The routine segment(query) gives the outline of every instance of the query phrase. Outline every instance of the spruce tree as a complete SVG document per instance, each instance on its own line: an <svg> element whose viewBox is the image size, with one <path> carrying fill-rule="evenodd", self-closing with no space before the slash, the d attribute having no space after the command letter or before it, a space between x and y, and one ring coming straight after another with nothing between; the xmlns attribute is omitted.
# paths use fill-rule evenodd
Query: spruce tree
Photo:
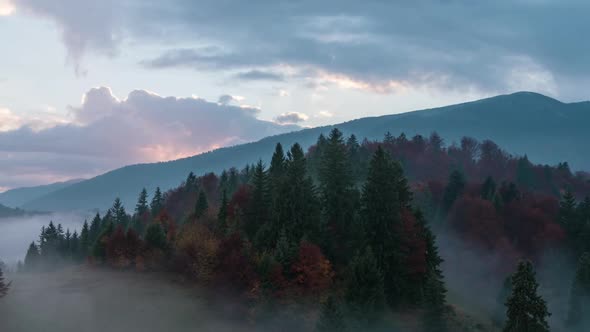
<svg viewBox="0 0 590 332"><path fill-rule="evenodd" d="M221 199L220 206L218 213L218 223L217 230L218 228L218 233L222 235L226 233L228 228L228 202L226 190L223 190Z"/></svg>
<svg viewBox="0 0 590 332"><path fill-rule="evenodd" d="M158 215L160 212L162 208L164 203L163 201L163 197L159 186L156 189L150 205L151 212L154 217Z"/></svg>
<svg viewBox="0 0 590 332"><path fill-rule="evenodd" d="M89 227L89 249L93 246L101 230L101 217L98 211L92 220Z"/></svg>
<svg viewBox="0 0 590 332"><path fill-rule="evenodd" d="M507 320L503 330L505 332L549 332L549 326L547 322L547 318L550 314L547 309L546 302L537 293L538 289L538 285L532 263L528 261L524 261L519 263L517 270L511 277L512 285L512 292L506 303L507 309Z"/></svg>
<svg viewBox="0 0 590 332"><path fill-rule="evenodd" d="M268 179L264 164L260 159L255 167L252 178L252 190L250 206L249 205L246 221L244 227L247 235L250 239L254 238L260 227L261 227L268 222L269 216L270 194L268 186Z"/></svg>
<svg viewBox="0 0 590 332"><path fill-rule="evenodd" d="M326 143L321 160L319 172L319 176L321 196L323 211L328 228L334 231L327 236L330 240L328 246L329 249L328 254L333 258L341 258L336 261L344 261L351 253L342 248L347 240L349 229L349 224L352 220L355 206L353 190L353 181L347 154L347 149L341 132L336 128L331 131Z"/></svg>
<svg viewBox="0 0 590 332"><path fill-rule="evenodd" d="M5 281L1 265L0 267L0 298L6 296L9 290L11 283Z"/></svg>
<svg viewBox="0 0 590 332"><path fill-rule="evenodd" d="M149 213L149 207L147 201L147 195L148 197L147 190L143 188L138 198L138 201L135 208L135 213L137 217L141 217L145 215L147 213Z"/></svg>
<svg viewBox="0 0 590 332"><path fill-rule="evenodd" d="M34 270L38 268L40 261L40 254L39 249L35 242L31 242L31 243L27 251L24 262L25 269L31 271L29 270Z"/></svg>
<svg viewBox="0 0 590 332"><path fill-rule="evenodd" d="M399 299L403 266L402 261L402 255L399 245L400 241L401 211L410 204L411 197L407 182L399 163L392 161L382 148L378 147L371 161L366 183L363 188L362 201L362 215L367 243L373 250L377 263L385 278L385 293L389 304L395 304Z"/></svg>
<svg viewBox="0 0 590 332"><path fill-rule="evenodd" d="M574 329L578 329L590 327L590 253L586 252L581 257L579 261L574 281L573 282L570 295L570 303L567 323L570 328Z"/></svg>
<svg viewBox="0 0 590 332"><path fill-rule="evenodd" d="M118 196L115 200L111 209L113 216L115 224L116 225L121 225L124 227L126 227L128 223L128 217L124 207L119 197L118 199Z"/></svg>
<svg viewBox="0 0 590 332"><path fill-rule="evenodd" d="M496 184L494 180L491 176L488 176L485 180L482 186L481 193L481 198L489 201L493 201L496 193Z"/></svg>
<svg viewBox="0 0 590 332"><path fill-rule="evenodd" d="M437 331L441 332L447 330L445 319L446 303L446 297L447 291L441 267L444 260L440 257L436 243L436 237L424 220L422 213L416 210L415 214L422 231L421 237L423 238L426 244L426 257L425 257L427 269L426 270L424 286L424 298L423 302L425 311L424 324L426 331Z"/></svg>
<svg viewBox="0 0 590 332"><path fill-rule="evenodd" d="M450 175L448 184L445 189L442 201L442 208L444 214L448 213L452 207L454 203L463 193L466 183L463 173L455 169Z"/></svg>
<svg viewBox="0 0 590 332"><path fill-rule="evenodd" d="M88 254L89 249L91 245L90 238L90 230L87 221L85 221L82 228L80 235L80 239L79 256L80 257L82 258L87 256Z"/></svg>
<svg viewBox="0 0 590 332"><path fill-rule="evenodd" d="M348 313L355 323L358 330L374 327L379 324L381 317L385 309L384 278L377 261L370 247L358 254L351 260L346 273L344 283L344 298Z"/></svg>
<svg viewBox="0 0 590 332"><path fill-rule="evenodd" d="M207 198L205 193L201 190L199 193L197 201L195 208L195 216L199 218L203 216L207 211L208 207L208 203Z"/></svg>
<svg viewBox="0 0 590 332"><path fill-rule="evenodd" d="M330 295L322 305L321 308L320 316L316 325L316 331L321 332L338 332L345 331L346 327L344 321L344 317L340 305L333 295Z"/></svg>
<svg viewBox="0 0 590 332"><path fill-rule="evenodd" d="M149 248L153 248L158 249L165 251L168 247L165 233L160 223L152 223L147 227L145 238L146 244Z"/></svg>

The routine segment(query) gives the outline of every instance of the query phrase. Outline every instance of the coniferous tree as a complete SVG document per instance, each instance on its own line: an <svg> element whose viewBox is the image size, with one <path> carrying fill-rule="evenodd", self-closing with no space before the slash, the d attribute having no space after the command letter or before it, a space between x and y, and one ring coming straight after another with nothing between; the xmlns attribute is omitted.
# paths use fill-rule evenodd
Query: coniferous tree
<svg viewBox="0 0 590 332"><path fill-rule="evenodd" d="M40 261L40 254L39 249L35 242L31 242L31 243L28 249L25 257L24 264L26 270L34 270L38 268Z"/></svg>
<svg viewBox="0 0 590 332"><path fill-rule="evenodd" d="M145 241L148 247L158 249L165 251L168 247L165 233L160 223L152 223L147 228L145 237Z"/></svg>
<svg viewBox="0 0 590 332"><path fill-rule="evenodd" d="M218 227L218 232L223 235L227 232L228 224L228 202L226 190L223 190L218 215L218 224L217 229Z"/></svg>
<svg viewBox="0 0 590 332"><path fill-rule="evenodd" d="M203 216L207 211L208 207L208 203L207 198L205 193L201 190L199 193L195 209L195 216L199 218Z"/></svg>
<svg viewBox="0 0 590 332"><path fill-rule="evenodd" d="M5 281L1 265L0 267L0 298L6 296L9 290L11 283Z"/></svg>
<svg viewBox="0 0 590 332"><path fill-rule="evenodd" d="M124 207L119 197L118 199L118 196L115 200L111 209L114 220L115 225L121 225L126 228L128 221L128 217Z"/></svg>
<svg viewBox="0 0 590 332"><path fill-rule="evenodd" d="M547 318L550 314L547 309L546 302L537 293L538 289L538 285L532 263L528 261L524 261L519 263L517 270L511 277L512 285L512 292L506 303L507 309L507 320L503 330L505 332L549 332L549 326L547 322Z"/></svg>
<svg viewBox="0 0 590 332"><path fill-rule="evenodd" d="M252 179L252 192L250 205L248 209L248 213L244 227L247 235L250 239L253 239L260 228L268 222L269 218L269 214L270 192L268 186L268 177L264 165L260 159L254 168Z"/></svg>
<svg viewBox="0 0 590 332"><path fill-rule="evenodd" d="M69 242L69 250L70 254L73 259L77 259L81 258L86 257L87 253L87 250L83 252L80 248L80 238L77 232L78 231L74 231Z"/></svg>
<svg viewBox="0 0 590 332"><path fill-rule="evenodd" d="M425 257L426 265L426 269L424 285L424 298L423 302L425 311L424 324L426 331L437 331L442 332L447 330L445 319L446 301L446 297L447 291L441 267L444 260L440 257L436 243L436 237L429 227L426 223L421 212L417 211L415 214L422 231L421 235L426 244L426 252Z"/></svg>
<svg viewBox="0 0 590 332"><path fill-rule="evenodd" d="M373 327L379 324L380 319L385 309L384 278L377 261L369 246L363 252L356 255L349 264L344 283L345 292L344 298L349 316L353 319L355 324L361 324L355 328L361 330Z"/></svg>
<svg viewBox="0 0 590 332"><path fill-rule="evenodd" d="M451 173L448 184L446 188L443 196L442 207L444 214L448 213L452 207L454 203L462 194L465 187L466 183L463 173L457 170L456 170Z"/></svg>
<svg viewBox="0 0 590 332"><path fill-rule="evenodd" d="M80 239L79 256L83 258L87 256L89 249L91 245L90 238L90 229L88 224L87 221L85 221L82 228L80 235Z"/></svg>
<svg viewBox="0 0 590 332"><path fill-rule="evenodd" d="M560 201L559 218L560 223L566 231L571 239L574 239L581 229L580 225L578 221L576 210L576 199L571 191L567 190Z"/></svg>
<svg viewBox="0 0 590 332"><path fill-rule="evenodd" d="M389 157L382 148L378 147L370 163L367 180L363 188L362 203L362 212L365 234L368 244L373 250L378 266L385 278L385 293L389 304L395 304L399 299L402 274L402 254L399 246L400 240L401 210L409 205L411 197L407 183L400 165Z"/></svg>
<svg viewBox="0 0 590 332"><path fill-rule="evenodd" d="M92 220L89 227L89 241L90 245L94 245L93 244L101 230L101 222L102 220L99 212L98 214L98 211Z"/></svg>
<svg viewBox="0 0 590 332"><path fill-rule="evenodd" d="M330 240L328 245L329 249L328 254L333 258L339 257L338 261L343 261L351 254L346 248L347 237L350 229L350 223L353 219L353 215L355 206L353 190L353 180L351 175L351 171L347 156L347 149L341 132L336 128L331 131L326 143L321 160L319 172L320 187L323 210L327 226L332 231L327 235Z"/></svg>
<svg viewBox="0 0 590 332"><path fill-rule="evenodd" d="M160 212L162 208L164 203L163 201L163 197L159 186L156 189L150 205L152 216L157 216Z"/></svg>
<svg viewBox="0 0 590 332"><path fill-rule="evenodd" d="M93 256L98 259L102 261L106 260L106 242L111 235L115 229L114 223L110 217L108 211L104 219L103 224L103 228L97 237L92 249Z"/></svg>
<svg viewBox="0 0 590 332"><path fill-rule="evenodd" d="M147 190L143 188L139 196L138 201L135 208L135 212L136 216L141 217L147 213L149 213L149 207L147 201L147 195L148 197Z"/></svg>
<svg viewBox="0 0 590 332"><path fill-rule="evenodd" d="M316 331L321 332L338 332L346 330L346 326L344 322L344 317L340 305L333 295L328 297L322 305L321 309L320 316L316 325Z"/></svg>
<svg viewBox="0 0 590 332"><path fill-rule="evenodd" d="M569 310L567 323L570 328L582 331L584 329L590 327L590 253L584 253L581 257L579 261L574 281L571 289Z"/></svg>
<svg viewBox="0 0 590 332"><path fill-rule="evenodd" d="M491 176L488 176L484 182L482 186L481 193L481 198L489 201L493 201L494 198L496 193L496 184L494 180Z"/></svg>

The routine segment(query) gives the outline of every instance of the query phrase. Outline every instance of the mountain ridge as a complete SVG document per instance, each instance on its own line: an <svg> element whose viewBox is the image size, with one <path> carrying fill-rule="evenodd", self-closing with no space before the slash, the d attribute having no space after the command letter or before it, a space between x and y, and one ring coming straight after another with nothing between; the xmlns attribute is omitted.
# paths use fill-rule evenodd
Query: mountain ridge
<svg viewBox="0 0 590 332"><path fill-rule="evenodd" d="M129 206L133 206L136 196L144 186L151 192L157 186L168 189L179 184L190 171L200 174L208 172L217 172L233 166L242 167L260 160L268 161L276 143L281 142L286 148L297 141L305 148L313 144L321 133L326 134L336 126L347 135L354 134L360 139L379 139L388 131L397 134L403 132L410 137L416 134L427 135L436 130L448 143L459 141L462 136L470 136L480 140L490 139L512 154L522 155L526 154L535 162L554 164L567 160L575 169L590 169L590 157L575 152L577 146L590 139L584 124L590 122L590 102L565 103L538 93L523 91L457 104L396 114L361 118L333 125L312 128L266 137L258 141L214 150L203 154L166 162L129 165L55 191L29 201L23 207L29 209L46 210L106 208L115 197L120 197ZM552 150L551 156L546 152Z"/></svg>

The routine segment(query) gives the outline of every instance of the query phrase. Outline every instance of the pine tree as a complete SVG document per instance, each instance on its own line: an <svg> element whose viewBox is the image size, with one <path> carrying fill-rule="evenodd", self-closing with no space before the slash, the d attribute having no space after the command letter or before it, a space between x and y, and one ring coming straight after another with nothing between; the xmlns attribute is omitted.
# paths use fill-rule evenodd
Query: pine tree
<svg viewBox="0 0 590 332"><path fill-rule="evenodd" d="M106 241L111 235L114 231L115 227L111 217L110 219L109 215L110 215L109 211L105 216L103 223L103 228L97 238L93 246L92 251L94 257L102 261L106 260Z"/></svg>
<svg viewBox="0 0 590 332"><path fill-rule="evenodd" d="M223 190L218 215L218 232L223 235L227 232L228 224L228 201L227 197L226 190Z"/></svg>
<svg viewBox="0 0 590 332"><path fill-rule="evenodd" d="M203 216L207 211L208 207L208 203L207 198L203 190L202 192L202 189L199 193L195 209L195 216L199 218Z"/></svg>
<svg viewBox="0 0 590 332"><path fill-rule="evenodd" d="M466 183L464 176L460 171L455 170L450 174L449 183L445 189L442 201L442 209L445 214L449 212L452 207L454 203L462 194L464 190Z"/></svg>
<svg viewBox="0 0 590 332"><path fill-rule="evenodd" d="M400 239L399 231L401 224L401 210L410 204L411 197L407 182L399 163L392 161L382 148L378 147L371 161L366 183L363 188L362 201L362 216L364 224L364 229L368 244L373 250L379 268L383 273L385 280L385 291L388 302L392 304L399 300L402 272L402 254L399 247Z"/></svg>
<svg viewBox="0 0 590 332"><path fill-rule="evenodd" d="M363 252L356 255L351 261L345 276L344 287L345 291L344 298L348 312L358 326L355 327L359 330L363 330L378 325L385 308L384 278L377 261L370 248L366 248Z"/></svg>
<svg viewBox="0 0 590 332"><path fill-rule="evenodd" d="M156 189L150 205L152 216L157 216L160 212L162 208L164 203L163 201L163 197L159 187L156 188Z"/></svg>
<svg viewBox="0 0 590 332"><path fill-rule="evenodd" d="M90 230L87 221L85 221L82 228L80 235L80 244L78 256L81 258L83 258L87 256L91 245L90 238Z"/></svg>
<svg viewBox="0 0 590 332"><path fill-rule="evenodd" d="M158 249L165 251L168 247L165 233L163 229L159 223L153 223L148 226L146 231L145 240L148 247Z"/></svg>
<svg viewBox="0 0 590 332"><path fill-rule="evenodd" d="M488 176L482 186L481 193L481 198L489 201L493 201L494 198L496 193L496 184L494 180L491 176Z"/></svg>
<svg viewBox="0 0 590 332"><path fill-rule="evenodd" d="M2 267L0 267L0 298L6 296L9 290L11 284L9 281L8 283L5 281L2 269Z"/></svg>
<svg viewBox="0 0 590 332"><path fill-rule="evenodd" d="M590 253L584 253L581 257L579 261L574 281L572 285L570 297L570 303L567 323L569 327L575 329L590 326Z"/></svg>
<svg viewBox="0 0 590 332"><path fill-rule="evenodd" d="M38 268L40 261L40 254L39 249L35 242L31 242L31 243L28 249L25 257L24 264L26 270L34 270Z"/></svg>
<svg viewBox="0 0 590 332"><path fill-rule="evenodd" d="M395 138L388 130L384 135L383 143L386 144L394 144L395 142Z"/></svg>
<svg viewBox="0 0 590 332"><path fill-rule="evenodd" d="M188 175L186 180L185 181L185 188L187 191L191 191L196 189L197 182L197 178L193 172L191 171Z"/></svg>
<svg viewBox="0 0 590 332"><path fill-rule="evenodd" d="M531 163L526 155L523 157L518 159L517 167L516 172L516 183L522 188L531 189L534 184L534 175Z"/></svg>
<svg viewBox="0 0 590 332"><path fill-rule="evenodd" d="M419 210L415 214L422 231L421 237L425 240L426 246L426 255L425 259L427 268L425 277L424 290L424 304L425 312L424 323L426 331L436 331L441 332L447 330L445 319L446 303L446 297L447 291L441 267L444 260L440 257L436 243L436 237L429 227L426 223L422 214Z"/></svg>
<svg viewBox="0 0 590 332"><path fill-rule="evenodd" d="M95 216L92 220L90 224L89 231L89 248L91 248L94 244L101 230L101 217L99 213L97 212Z"/></svg>
<svg viewBox="0 0 590 332"><path fill-rule="evenodd" d="M113 214L115 225L121 225L124 227L126 227L128 223L128 217L124 207L119 197L118 199L118 196L115 200L111 210Z"/></svg>
<svg viewBox="0 0 590 332"><path fill-rule="evenodd" d="M87 256L87 250L83 253L80 247L80 239L78 234L77 231L73 231L75 232L71 235L71 238L69 244L69 250L72 256L72 258L77 259L79 259ZM81 255L84 254L84 256Z"/></svg>
<svg viewBox="0 0 590 332"><path fill-rule="evenodd" d="M138 201L135 208L135 214L137 217L141 217L145 215L147 213L149 213L149 209L147 201L147 195L148 197L147 190L143 188L139 196Z"/></svg>
<svg viewBox="0 0 590 332"><path fill-rule="evenodd" d="M346 327L344 321L344 317L340 307L340 305L333 295L328 297L326 301L322 305L319 319L316 327L316 331L321 332L338 332L345 331Z"/></svg>
<svg viewBox="0 0 590 332"><path fill-rule="evenodd" d="M321 198L325 219L329 228L334 231L329 235L330 241L328 254L333 258L338 257L337 253L340 253L338 261L344 261L350 254L348 251L341 248L346 239L349 229L349 224L353 217L354 209L356 204L353 200L354 196L353 191L353 181L347 155L347 149L344 143L342 133L336 128L331 131L326 144L320 164L319 175Z"/></svg>
<svg viewBox="0 0 590 332"><path fill-rule="evenodd" d="M517 270L511 277L512 283L512 293L509 297L506 303L507 309L507 320L503 332L549 332L549 326L547 322L547 318L550 314L547 309L546 303L537 293L538 285L532 263L528 261L524 261L519 263Z"/></svg>
<svg viewBox="0 0 590 332"><path fill-rule="evenodd" d="M260 159L255 167L252 178L252 189L251 202L248 210L248 214L244 228L247 235L250 239L254 238L260 227L267 223L269 218L269 206L270 200L268 184L268 179L264 164Z"/></svg>

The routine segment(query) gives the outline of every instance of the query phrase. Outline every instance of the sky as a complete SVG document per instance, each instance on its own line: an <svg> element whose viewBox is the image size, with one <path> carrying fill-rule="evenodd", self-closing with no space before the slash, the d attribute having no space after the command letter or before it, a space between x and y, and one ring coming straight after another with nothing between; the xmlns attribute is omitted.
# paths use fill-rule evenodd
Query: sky
<svg viewBox="0 0 590 332"><path fill-rule="evenodd" d="M176 159L228 145L233 145L300 128L332 124L362 117L397 113L463 102L523 90L539 92L564 101L587 100L590 69L590 45L584 36L590 29L590 1L525 0L482 2L452 0L397 2L377 0L272 1L206 0L0 0L0 190L93 176L129 164Z"/></svg>

